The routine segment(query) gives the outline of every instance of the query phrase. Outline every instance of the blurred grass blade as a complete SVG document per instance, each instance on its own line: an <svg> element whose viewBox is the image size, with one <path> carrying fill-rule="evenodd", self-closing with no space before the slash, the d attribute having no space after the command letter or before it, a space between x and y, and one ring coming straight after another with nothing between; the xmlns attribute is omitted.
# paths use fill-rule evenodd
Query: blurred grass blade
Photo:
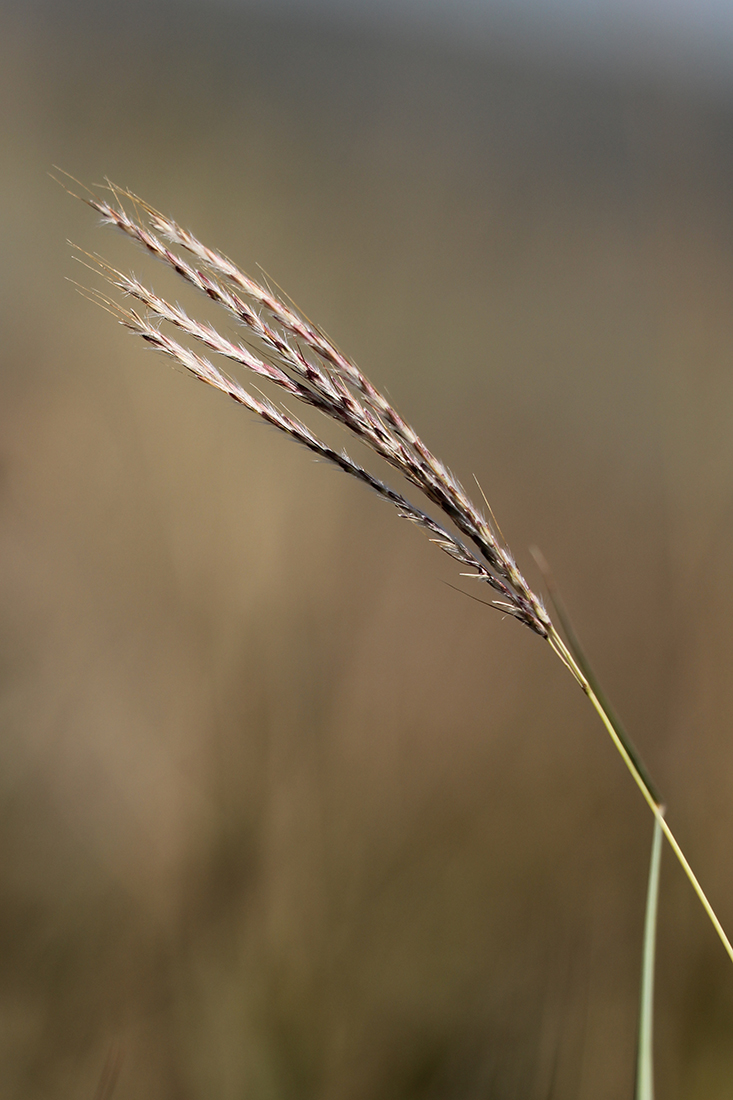
<svg viewBox="0 0 733 1100"><path fill-rule="evenodd" d="M654 985L657 921L663 832L659 821L655 817L647 895L643 942L642 963L635 1100L654 1100L653 1047Z"/></svg>

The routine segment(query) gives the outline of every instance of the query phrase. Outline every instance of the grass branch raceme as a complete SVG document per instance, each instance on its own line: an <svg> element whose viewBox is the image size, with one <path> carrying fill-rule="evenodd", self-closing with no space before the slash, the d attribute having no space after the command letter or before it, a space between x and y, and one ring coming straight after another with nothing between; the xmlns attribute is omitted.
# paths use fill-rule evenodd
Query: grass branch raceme
<svg viewBox="0 0 733 1100"><path fill-rule="evenodd" d="M108 183L104 192L86 190L79 197L109 225L115 227L218 306L238 325L246 340L233 340L208 323L195 320L181 306L168 302L135 277L119 271L100 258L77 249L77 258L102 275L127 301L126 305L100 291L84 290L86 295L109 311L128 330L305 447L363 483L396 507L398 514L423 530L435 544L467 570L461 575L475 578L491 589L491 605L519 621L547 642L589 698L691 883L733 962L733 948L668 824L660 798L639 757L567 633L567 641L521 573L490 511L488 517L473 503L456 477L431 451L387 399L325 333L265 285L250 278L231 261L129 191ZM398 472L422 499L417 505L342 450L336 450L291 412L263 395L256 386L259 378L334 421ZM243 368L255 382L248 386L228 374L221 361ZM562 628L564 616L558 607L558 622ZM202 351L218 356L215 364Z"/></svg>

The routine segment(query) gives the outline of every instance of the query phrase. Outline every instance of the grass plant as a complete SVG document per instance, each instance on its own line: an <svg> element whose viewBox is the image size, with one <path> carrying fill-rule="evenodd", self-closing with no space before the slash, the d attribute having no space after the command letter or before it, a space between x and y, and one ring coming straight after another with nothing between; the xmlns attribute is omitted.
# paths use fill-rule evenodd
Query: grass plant
<svg viewBox="0 0 733 1100"><path fill-rule="evenodd" d="M123 304L102 291L81 289L129 331L323 459L371 488L462 567L462 575L489 587L489 605L515 619L548 644L591 703L651 811L655 821L644 936L636 1096L641 1100L653 1097L651 1052L654 954L662 836L666 837L732 962L733 947L668 823L662 799L639 755L608 702L582 652L541 555L537 555L553 601L554 619L521 573L487 501L483 510L471 500L458 479L431 451L391 403L321 329L265 282L251 279L224 254L203 244L191 233L129 191L108 183L106 188L75 195L100 215L104 223L115 227L223 310L244 335L235 340L159 295L133 275L124 274L99 257L77 249L77 258L101 275L132 304ZM290 398L321 413L386 462L422 499L418 505L345 452L330 445L293 413L258 390L261 379ZM252 380L248 386L230 375L221 362L244 368ZM201 351L218 356L216 364Z"/></svg>

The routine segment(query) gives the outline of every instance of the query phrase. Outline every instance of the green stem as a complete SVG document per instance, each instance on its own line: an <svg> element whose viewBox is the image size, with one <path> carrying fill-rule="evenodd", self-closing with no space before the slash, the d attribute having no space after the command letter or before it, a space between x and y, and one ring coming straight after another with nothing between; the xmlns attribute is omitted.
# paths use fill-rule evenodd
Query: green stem
<svg viewBox="0 0 733 1100"><path fill-rule="evenodd" d="M573 675L594 707L633 778L645 799L713 925L729 957L733 963L733 947L691 867L665 819L662 807L657 801L619 734L613 722L572 653L557 632L553 630L548 639L553 649Z"/></svg>

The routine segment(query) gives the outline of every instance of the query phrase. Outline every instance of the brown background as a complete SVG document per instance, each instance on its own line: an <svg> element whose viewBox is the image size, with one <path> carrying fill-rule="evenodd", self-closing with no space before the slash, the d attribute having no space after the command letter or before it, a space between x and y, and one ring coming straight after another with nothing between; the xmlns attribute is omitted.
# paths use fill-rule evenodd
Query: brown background
<svg viewBox="0 0 733 1100"><path fill-rule="evenodd" d="M10 1098L105 1097L104 1077L119 1070L114 1100L614 1099L631 1095L643 906L651 819L584 697L538 638L448 589L458 570L381 502L140 347L74 291L68 237L167 288L163 274L46 177L54 162L89 183L110 175L255 271L259 262L359 363L469 486L476 473L530 582L541 584L526 548L537 542L551 561L595 667L667 796L672 823L729 931L733 926L733 579L733 102L685 85L425 40L200 7L60 4L0 8L0 671L0 1092ZM656 1028L659 1094L670 1100L728 1098L733 1071L733 970L676 865L664 860Z"/></svg>

